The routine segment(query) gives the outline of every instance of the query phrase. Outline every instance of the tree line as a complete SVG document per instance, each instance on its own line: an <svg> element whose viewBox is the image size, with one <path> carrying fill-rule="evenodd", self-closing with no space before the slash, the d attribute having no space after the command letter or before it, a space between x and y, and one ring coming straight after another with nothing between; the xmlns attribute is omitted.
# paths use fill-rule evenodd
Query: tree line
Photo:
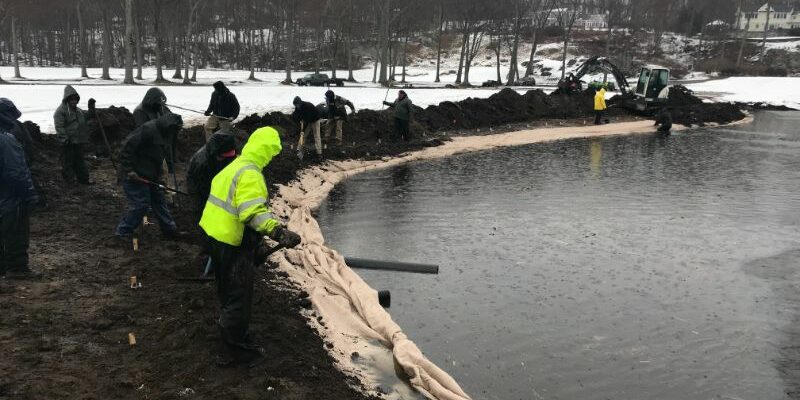
<svg viewBox="0 0 800 400"><path fill-rule="evenodd" d="M155 66L158 81L164 81L166 76L185 83L195 81L197 68L250 69L250 79L255 80L255 71L285 70L286 82L292 82L292 70L329 70L334 77L340 72L353 81L353 69L373 65L373 80L384 84L395 79L404 79L410 44L420 43L437 50L436 81L440 79L441 57L449 38L455 37L460 50L457 83L469 84L470 65L483 46L489 46L498 58L498 80L512 83L532 74L532 63L544 30L556 27L564 45L562 62L566 63L567 49L577 21L583 16L603 14L607 21L606 53L610 53L615 31L622 28L652 30L654 49L665 31L693 34L700 32L709 21L720 20L734 22L737 8L746 0L334 0L36 0L0 0L0 63L15 66L14 75L20 76L19 66L82 66L82 77L88 77L87 67L102 67L102 79L109 79L110 67L125 67L125 84L142 78L142 66ZM511 54L507 76L500 76L500 52ZM521 45L527 42L533 47L529 54L520 54ZM524 71L517 70L521 60L529 61Z"/></svg>

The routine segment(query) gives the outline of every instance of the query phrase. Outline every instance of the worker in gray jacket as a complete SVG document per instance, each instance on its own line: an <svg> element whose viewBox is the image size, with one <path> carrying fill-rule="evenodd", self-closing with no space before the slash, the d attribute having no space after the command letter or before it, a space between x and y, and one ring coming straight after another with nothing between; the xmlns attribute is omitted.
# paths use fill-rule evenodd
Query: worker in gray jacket
<svg viewBox="0 0 800 400"><path fill-rule="evenodd" d="M66 182L70 182L76 177L79 184L93 184L89 179L89 173L84 158L84 146L88 144L90 137L87 122L87 114L77 106L81 98L72 86L67 85L64 90L64 94L60 105L54 113L54 123L57 136L62 146L62 176ZM89 113L93 116L94 108L94 99L89 99Z"/></svg>
<svg viewBox="0 0 800 400"><path fill-rule="evenodd" d="M412 114L412 103L404 90L399 90L397 98L395 102L388 102L384 101L384 104L395 109L395 134L407 142L411 140L410 127L410 122Z"/></svg>

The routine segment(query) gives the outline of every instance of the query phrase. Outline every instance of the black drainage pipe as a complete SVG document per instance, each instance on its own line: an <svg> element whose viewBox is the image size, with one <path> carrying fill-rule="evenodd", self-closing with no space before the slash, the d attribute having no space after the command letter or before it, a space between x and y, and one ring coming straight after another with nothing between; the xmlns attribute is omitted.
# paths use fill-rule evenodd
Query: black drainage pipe
<svg viewBox="0 0 800 400"><path fill-rule="evenodd" d="M439 266L437 265L386 261L374 260L350 257L345 257L346 264L352 268L393 271L417 273L432 274L438 274L439 270Z"/></svg>

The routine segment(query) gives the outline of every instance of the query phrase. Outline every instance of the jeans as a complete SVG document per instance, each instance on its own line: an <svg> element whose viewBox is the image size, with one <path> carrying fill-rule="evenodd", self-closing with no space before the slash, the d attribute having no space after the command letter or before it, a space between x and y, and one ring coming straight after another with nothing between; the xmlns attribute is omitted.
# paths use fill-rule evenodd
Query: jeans
<svg viewBox="0 0 800 400"><path fill-rule="evenodd" d="M30 213L28 205L21 204L14 209L4 214L0 215L0 275L4 275L7 271L24 271L28 269L28 252L30 232Z"/></svg>
<svg viewBox="0 0 800 400"><path fill-rule="evenodd" d="M131 236L136 228L142 223L143 218L150 209L156 216L162 232L167 235L171 235L177 232L177 228L168 208L165 200L164 193L159 189L149 185L125 179L122 184L124 192L128 201L128 210L119 223L116 229L116 236Z"/></svg>
<svg viewBox="0 0 800 400"><path fill-rule="evenodd" d="M84 158L83 146L79 144L65 144L62 148L62 176L66 182L71 182L75 177L79 183L89 183L89 173Z"/></svg>

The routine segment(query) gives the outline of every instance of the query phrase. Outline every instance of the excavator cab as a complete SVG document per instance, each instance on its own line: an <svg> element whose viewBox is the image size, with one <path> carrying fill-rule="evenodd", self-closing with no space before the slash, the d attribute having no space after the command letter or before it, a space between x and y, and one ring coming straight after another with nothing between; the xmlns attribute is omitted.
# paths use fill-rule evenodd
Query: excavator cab
<svg viewBox="0 0 800 400"><path fill-rule="evenodd" d="M669 78L670 72L668 68L653 66L646 66L641 68L635 92L636 98L636 109L642 111L663 105L667 101L669 90Z"/></svg>

